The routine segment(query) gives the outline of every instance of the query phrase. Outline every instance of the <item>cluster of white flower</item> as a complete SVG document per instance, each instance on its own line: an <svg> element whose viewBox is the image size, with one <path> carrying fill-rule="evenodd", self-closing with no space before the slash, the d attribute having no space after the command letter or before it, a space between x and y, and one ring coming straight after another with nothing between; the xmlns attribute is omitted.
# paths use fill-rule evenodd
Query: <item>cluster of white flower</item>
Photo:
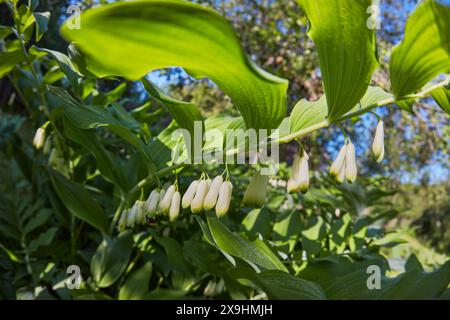
<svg viewBox="0 0 450 320"><path fill-rule="evenodd" d="M198 213L204 210L211 210L215 207L216 216L220 218L228 212L231 200L232 191L233 187L230 181L224 181L222 175L219 175L212 180L208 179L201 179L192 182L183 197L182 202L182 207L185 208L191 207L191 213Z"/></svg>
<svg viewBox="0 0 450 320"><path fill-rule="evenodd" d="M203 210L207 211L211 210L215 207L217 217L223 217L228 212L230 205L233 186L230 181L224 181L222 175L215 177L212 181L209 179L202 179L193 181L181 199L181 195L178 189L177 185L170 185L167 190L161 189L156 189L152 191L146 201L137 200L132 207L123 211L119 221L119 231L127 227L131 228L138 224L145 224L147 221L147 217L152 218L159 214L167 215L170 221L176 220L180 213L180 204L184 209L191 207L191 213L199 213Z"/></svg>

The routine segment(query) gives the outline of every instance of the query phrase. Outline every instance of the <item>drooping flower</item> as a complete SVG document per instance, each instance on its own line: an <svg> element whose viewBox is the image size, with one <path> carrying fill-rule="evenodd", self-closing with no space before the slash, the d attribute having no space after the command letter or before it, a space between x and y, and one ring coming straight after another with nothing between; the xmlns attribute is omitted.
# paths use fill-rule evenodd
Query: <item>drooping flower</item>
<svg viewBox="0 0 450 320"><path fill-rule="evenodd" d="M136 202L129 211L127 219L127 226L133 228L135 224L137 221L138 207Z"/></svg>
<svg viewBox="0 0 450 320"><path fill-rule="evenodd" d="M330 174L334 179L338 180L342 169L345 165L346 149L347 145L345 143L341 148L336 158L332 164L330 168Z"/></svg>
<svg viewBox="0 0 450 320"><path fill-rule="evenodd" d="M191 212L194 213L198 213L202 211L203 209L204 200L209 190L210 181L209 179L207 180L201 180L199 183L197 190L193 199L191 203Z"/></svg>
<svg viewBox="0 0 450 320"><path fill-rule="evenodd" d="M145 223L146 217L145 201L139 200L137 200L135 205L137 206L136 222L137 224L141 224Z"/></svg>
<svg viewBox="0 0 450 320"><path fill-rule="evenodd" d="M167 190L164 195L162 199L159 204L159 209L164 213L168 213L171 204L172 198L176 190L174 185L171 185Z"/></svg>
<svg viewBox="0 0 450 320"><path fill-rule="evenodd" d="M243 204L247 205L251 205L257 207L261 207L264 205L266 197L268 180L269 177L266 175L261 175L260 171L256 171L249 184L244 194Z"/></svg>
<svg viewBox="0 0 450 320"><path fill-rule="evenodd" d="M205 210L211 210L216 204L218 197L220 188L223 183L223 177L220 175L213 179L209 188L209 190L204 200L204 202L203 206Z"/></svg>
<svg viewBox="0 0 450 320"><path fill-rule="evenodd" d="M45 128L41 127L39 128L38 128L35 134L33 141L33 145L34 145L36 149L41 149L44 145L46 138Z"/></svg>
<svg viewBox="0 0 450 320"><path fill-rule="evenodd" d="M345 164L345 176L346 180L350 183L352 183L356 180L357 174L357 166L356 161L355 148L352 142L350 140L347 145L346 151Z"/></svg>
<svg viewBox="0 0 450 320"><path fill-rule="evenodd" d="M169 217L170 221L173 221L177 219L179 215L180 211L180 206L181 196L180 192L176 191L173 195L171 201L171 203L169 213Z"/></svg>
<svg viewBox="0 0 450 320"><path fill-rule="evenodd" d="M152 191L149 196L145 203L145 209L148 215L153 216L155 213L158 206L159 200L160 194L159 196L159 191L156 189Z"/></svg>
<svg viewBox="0 0 450 320"><path fill-rule="evenodd" d="M196 193L199 183L199 181L198 180L194 180L190 185L187 190L184 194L182 200L182 207L185 209L189 207Z"/></svg>
<svg viewBox="0 0 450 320"><path fill-rule="evenodd" d="M229 209L231 200L232 192L233 187L230 181L226 181L221 184L217 201L216 208L216 214L218 218L220 218L226 215Z"/></svg>
<svg viewBox="0 0 450 320"><path fill-rule="evenodd" d="M309 167L308 163L309 157L303 149L301 155L296 155L293 165L290 178L287 185L289 193L297 192L306 193L309 187Z"/></svg>
<svg viewBox="0 0 450 320"><path fill-rule="evenodd" d="M384 156L385 149L384 146L384 124L382 120L380 120L377 125L373 142L372 147L372 152L377 162L381 162L383 160Z"/></svg>

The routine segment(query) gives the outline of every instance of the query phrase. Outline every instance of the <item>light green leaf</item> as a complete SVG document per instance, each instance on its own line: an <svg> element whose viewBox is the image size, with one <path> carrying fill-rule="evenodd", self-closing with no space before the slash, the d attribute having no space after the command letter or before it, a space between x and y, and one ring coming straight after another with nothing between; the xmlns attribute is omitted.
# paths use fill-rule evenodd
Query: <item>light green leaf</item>
<svg viewBox="0 0 450 320"><path fill-rule="evenodd" d="M70 181L60 174L54 171L51 171L51 179L53 186L61 201L72 214L85 221L89 224L95 227L105 234L108 230L108 218L98 203L94 201L87 191L83 187L83 186L75 182Z"/></svg>
<svg viewBox="0 0 450 320"><path fill-rule="evenodd" d="M450 6L434 0L426 0L419 4L407 21L406 25L404 38L401 43L394 48L391 56L390 65L390 74L392 89L396 97L402 97L415 92L419 90L431 80L441 73L450 73Z"/></svg>
<svg viewBox="0 0 450 320"><path fill-rule="evenodd" d="M375 29L368 26L369 16L367 10L372 5L372 0L296 0L306 14L311 24L308 34L312 39L317 47L328 108L328 119L330 124L349 111L361 100L367 89L372 75L378 64L376 54Z"/></svg>
<svg viewBox="0 0 450 320"><path fill-rule="evenodd" d="M91 261L91 272L95 281L99 287L103 288L108 287L115 283L119 278L127 266L130 258L133 244L132 238L132 234L130 231L126 231L119 234L117 238L113 239L107 238L102 241L93 257Z"/></svg>
<svg viewBox="0 0 450 320"><path fill-rule="evenodd" d="M174 66L184 67L195 78L209 77L229 96L242 114L248 127L259 128L276 128L286 114L286 97L287 81L272 75L259 68L248 58L240 45L230 24L212 9L185 1L173 0L165 1L151 0L147 1L120 2L90 9L81 15L81 30L70 30L65 24L60 31L67 40L75 42L88 58L85 63L97 64L112 75L124 76L131 79L139 79L152 70Z"/></svg>
<svg viewBox="0 0 450 320"><path fill-rule="evenodd" d="M199 128L204 132L205 128L202 117L199 110L197 106L191 103L178 100L171 97L166 94L154 84L148 80L144 78L142 82L145 88L150 95L155 98L163 104L168 110L180 128L188 130L190 134L190 139L184 142L187 144L189 143L192 153L194 150L195 130L195 126L194 122L198 122L200 124Z"/></svg>
<svg viewBox="0 0 450 320"><path fill-rule="evenodd" d="M139 300L144 299L146 294L149 290L149 282L151 277L152 271L152 264L149 260L149 262L145 263L141 268L133 272L128 278L124 284L120 289L119 294L119 300Z"/></svg>
<svg viewBox="0 0 450 320"><path fill-rule="evenodd" d="M5 52L0 52L0 77L2 77L11 71L15 66L16 65L25 60L22 50L17 50Z"/></svg>
<svg viewBox="0 0 450 320"><path fill-rule="evenodd" d="M450 114L450 88L438 88L432 91L432 95L434 99L441 108L448 114Z"/></svg>

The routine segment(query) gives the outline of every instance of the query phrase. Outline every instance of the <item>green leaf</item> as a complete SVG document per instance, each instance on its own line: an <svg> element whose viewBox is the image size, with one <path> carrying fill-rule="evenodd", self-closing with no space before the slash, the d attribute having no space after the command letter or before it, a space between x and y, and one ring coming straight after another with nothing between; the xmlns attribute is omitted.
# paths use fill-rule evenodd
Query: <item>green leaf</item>
<svg viewBox="0 0 450 320"><path fill-rule="evenodd" d="M52 241L58 229L59 228L53 227L42 233L28 245L28 251L31 253L35 251L40 247L49 245Z"/></svg>
<svg viewBox="0 0 450 320"><path fill-rule="evenodd" d="M434 99L441 108L448 114L450 114L450 88L438 88L432 91L432 95Z"/></svg>
<svg viewBox="0 0 450 320"><path fill-rule="evenodd" d="M127 124L116 118L105 108L97 106L88 106L80 103L70 96L63 88L48 86L49 91L60 100L61 105L64 107L64 114L72 124L78 128L83 130L95 128L100 126L104 126L131 144L142 154L149 164L153 163L150 152L142 140L137 137L127 125Z"/></svg>
<svg viewBox="0 0 450 320"><path fill-rule="evenodd" d="M245 279L250 281L255 286L261 289L267 294L269 299L292 300L325 300L325 295L323 289L316 283L304 280L285 272L278 270L268 270L260 273L256 273L248 269L239 268L231 271L230 275L237 279Z"/></svg>
<svg viewBox="0 0 450 320"><path fill-rule="evenodd" d="M128 190L129 188L126 178L122 169L114 158L112 154L108 152L100 142L95 134L92 130L81 130L77 128L64 116L64 131L69 139L81 145L90 151L94 156L97 162L97 165L104 178L113 183L123 190Z"/></svg>
<svg viewBox="0 0 450 320"><path fill-rule="evenodd" d="M37 214L33 218L28 221L23 230L25 234L29 233L35 229L46 223L48 219L49 219L53 212L51 209L42 209L37 212Z"/></svg>
<svg viewBox="0 0 450 320"><path fill-rule="evenodd" d="M35 19L36 25L36 40L37 42L41 39L43 35L48 29L48 23L50 16L50 12L34 12L33 14Z"/></svg>
<svg viewBox="0 0 450 320"><path fill-rule="evenodd" d="M173 268L178 271L191 276L192 272L190 266L185 259L183 254L183 250L180 244L174 239L167 237L156 237L155 235L155 240L163 247L166 253L170 263Z"/></svg>
<svg viewBox="0 0 450 320"><path fill-rule="evenodd" d="M4 52L0 52L0 77L2 77L11 71L15 66L16 65L23 61L24 61L25 58L21 49L16 50Z"/></svg>
<svg viewBox="0 0 450 320"><path fill-rule="evenodd" d="M133 272L129 277L124 284L120 289L119 294L119 300L139 300L144 299L149 289L149 283L152 272L152 264L149 260L149 262L145 263L141 268Z"/></svg>
<svg viewBox="0 0 450 320"><path fill-rule="evenodd" d="M95 281L99 287L104 288L110 286L116 282L127 267L131 254L133 243L131 230L119 234L118 238L112 239L108 238L104 239L97 249L91 261L91 272Z"/></svg>
<svg viewBox="0 0 450 320"><path fill-rule="evenodd" d="M307 224L302 232L301 231L302 237L302 248L310 254L318 254L322 249L322 240L324 240L326 234L326 230L324 222L322 216L315 216L308 220Z"/></svg>
<svg viewBox="0 0 450 320"><path fill-rule="evenodd" d="M349 111L360 101L367 89L374 71L378 65L376 52L375 29L367 27L369 16L366 11L372 5L372 0L296 0L310 21L310 29L308 33L317 47L328 108L328 122L333 122Z"/></svg>
<svg viewBox="0 0 450 320"><path fill-rule="evenodd" d="M150 300L181 300L186 299L186 292L181 290L165 289L160 288L152 291L146 295L145 299Z"/></svg>
<svg viewBox="0 0 450 320"><path fill-rule="evenodd" d="M144 78L142 82L145 88L150 95L155 98L162 103L166 107L180 128L188 130L190 134L191 139L185 140L185 143L190 145L191 152L194 153L195 131L195 127L194 122L199 121L202 132L204 132L205 128L203 120L199 110L197 106L191 103L177 100L167 95L160 89L156 85L152 83L148 80Z"/></svg>
<svg viewBox="0 0 450 320"><path fill-rule="evenodd" d="M124 76L131 79L139 79L152 70L175 66L184 67L188 73L197 78L207 77L214 81L232 100L243 116L248 127L257 128L275 128L279 125L286 113L286 99L287 81L272 75L257 67L246 55L229 23L212 9L200 5L178 0L163 1L151 0L114 3L91 9L81 15L82 28L78 30L71 30L64 24L61 30L63 37L72 42L76 42L78 47L88 56L87 63L96 64L113 75Z"/></svg>
<svg viewBox="0 0 450 320"><path fill-rule="evenodd" d="M104 233L108 233L108 218L98 203L94 201L87 191L80 184L70 181L60 174L54 171L51 171L50 175L53 186L61 201L71 213Z"/></svg>
<svg viewBox="0 0 450 320"><path fill-rule="evenodd" d="M278 269L283 271L287 271L286 267L283 264L265 243L261 240L257 239L253 242L248 241L227 229L216 217L207 217L208 224L211 234L216 244L225 252L233 256L235 256L244 260L252 265L257 265L266 269Z"/></svg>
<svg viewBox="0 0 450 320"><path fill-rule="evenodd" d="M434 0L426 0L419 4L407 21L406 25L404 38L401 43L394 48L391 56L390 65L390 74L392 89L396 97L402 97L415 92L419 90L431 80L441 73L450 73L450 6Z"/></svg>

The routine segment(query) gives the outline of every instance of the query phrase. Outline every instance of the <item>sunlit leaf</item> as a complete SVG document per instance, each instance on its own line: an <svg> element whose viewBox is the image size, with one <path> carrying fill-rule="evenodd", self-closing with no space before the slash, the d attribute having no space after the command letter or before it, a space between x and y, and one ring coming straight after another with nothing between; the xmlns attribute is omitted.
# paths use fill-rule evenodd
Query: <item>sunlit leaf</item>
<svg viewBox="0 0 450 320"><path fill-rule="evenodd" d="M368 8L372 5L372 0L296 0L310 21L310 28L308 34L315 43L319 56L321 70L328 109L328 122L333 122L349 111L361 100L367 89L374 71L378 64L376 55L375 30L369 23Z"/></svg>
<svg viewBox="0 0 450 320"><path fill-rule="evenodd" d="M246 55L239 43L229 23L214 11L204 6L177 0L163 1L151 0L114 3L88 10L81 15L82 28L71 30L65 24L60 32L67 39L74 42L93 61L111 74L123 76L137 80L152 70L174 66L184 67L195 78L209 77L230 97L243 116L248 127L261 128L276 128L286 114L286 97L287 81L274 76L257 67Z"/></svg>
<svg viewBox="0 0 450 320"><path fill-rule="evenodd" d="M450 73L450 5L436 0L426 0L419 4L413 13L409 18L406 25L404 38L400 44L394 48L391 56L390 65L390 76L392 89L396 97L402 97L415 92L420 89L435 77L441 73Z"/></svg>

